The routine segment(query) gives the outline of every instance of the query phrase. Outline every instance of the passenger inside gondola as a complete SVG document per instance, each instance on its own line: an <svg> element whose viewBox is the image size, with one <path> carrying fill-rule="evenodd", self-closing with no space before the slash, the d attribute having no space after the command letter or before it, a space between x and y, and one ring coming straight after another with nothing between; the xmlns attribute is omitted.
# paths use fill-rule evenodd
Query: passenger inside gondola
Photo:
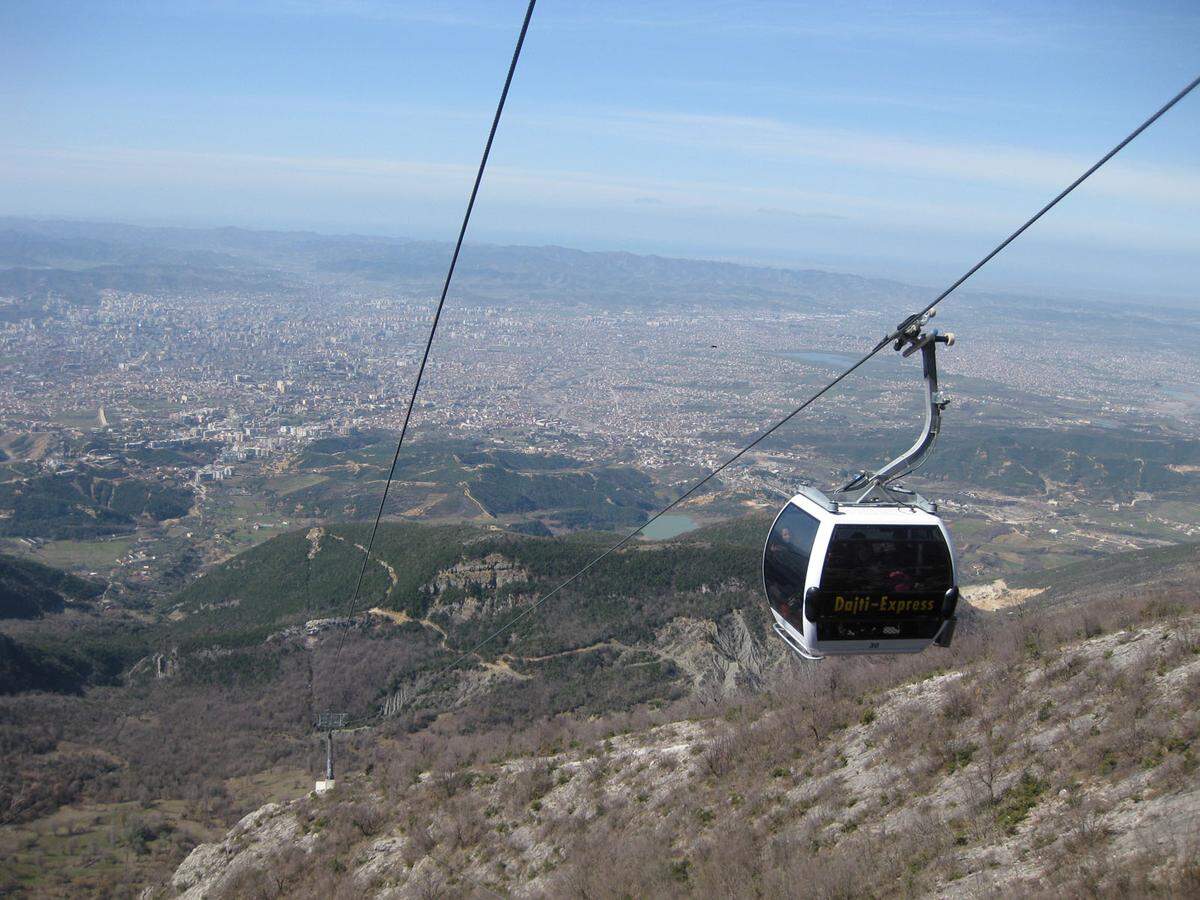
<svg viewBox="0 0 1200 900"><path fill-rule="evenodd" d="M798 629L803 629L803 597L811 553L819 525L819 521L794 505L789 505L780 515L769 537L764 556L764 580L769 602L784 619Z"/></svg>
<svg viewBox="0 0 1200 900"><path fill-rule="evenodd" d="M834 530L822 579L822 588L829 590L848 590L863 594L903 594L945 591L954 582L949 554L940 530L929 526L893 526L857 527L848 533L847 526L837 526Z"/></svg>

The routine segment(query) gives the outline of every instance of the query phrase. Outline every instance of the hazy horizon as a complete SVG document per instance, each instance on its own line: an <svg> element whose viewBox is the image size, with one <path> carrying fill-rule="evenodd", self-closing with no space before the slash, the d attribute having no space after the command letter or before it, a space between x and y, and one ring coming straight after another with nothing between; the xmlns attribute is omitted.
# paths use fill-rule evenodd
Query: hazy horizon
<svg viewBox="0 0 1200 900"><path fill-rule="evenodd" d="M944 2L917 12L869 4L831 9L774 3L665 4L650 11L617 1L600 10L543 4L534 19L469 237L488 243L543 244L842 271L934 285L953 279L1193 77L1200 12L1186 4L987 8ZM12 85L0 98L10 129L0 144L2 214L200 227L237 226L449 240L462 209L524 4L229 3L200 0L168 7L10 3L0 14ZM1192 150L1200 137L1200 107L1189 97L981 274L979 288L1180 299L1194 298L1200 230L1200 180Z"/></svg>
<svg viewBox="0 0 1200 900"><path fill-rule="evenodd" d="M885 264L856 268L781 260L776 261L732 256L704 255L700 252L637 250L621 246L582 246L559 242L510 240L469 240L463 250L469 260L471 246L522 249L557 249L587 253L626 253L634 256L703 263L723 263L755 269L773 269L783 271L815 271L833 275L887 282L939 294L948 285L889 272ZM102 228L108 226L205 232L235 230L258 234L309 235L332 240L355 239L441 244L447 248L447 261L454 241L444 235L419 236L360 230L325 230L314 228L261 227L236 223L172 223L164 221L120 221L98 218L46 217L0 214L0 225L6 221L36 223L43 226L70 225ZM1190 306L1197 300L1194 292L1177 295L1146 294L1128 290L1098 288L1073 290L1069 286L1051 287L1043 285L999 282L982 288L972 280L964 284L959 293L967 294L980 290L995 294L1071 302L1093 302L1171 307ZM963 260L962 270L975 261ZM947 276L958 277L955 273L948 271Z"/></svg>

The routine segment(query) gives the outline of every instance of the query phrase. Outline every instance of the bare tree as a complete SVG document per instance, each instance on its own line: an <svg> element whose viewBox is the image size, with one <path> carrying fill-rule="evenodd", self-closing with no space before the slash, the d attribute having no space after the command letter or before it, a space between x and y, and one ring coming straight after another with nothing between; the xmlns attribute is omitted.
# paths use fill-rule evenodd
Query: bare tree
<svg viewBox="0 0 1200 900"><path fill-rule="evenodd" d="M987 805L995 806L998 800L996 786L1003 769L1002 758L1008 742L1003 729L994 721L990 721L985 724L983 740L975 755L975 764L969 768L970 779L986 794Z"/></svg>

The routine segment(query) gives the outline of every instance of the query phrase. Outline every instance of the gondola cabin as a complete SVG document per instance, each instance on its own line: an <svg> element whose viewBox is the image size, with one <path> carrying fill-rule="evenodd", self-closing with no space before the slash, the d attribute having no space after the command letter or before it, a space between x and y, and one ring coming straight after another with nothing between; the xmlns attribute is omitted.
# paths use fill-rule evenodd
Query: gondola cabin
<svg viewBox="0 0 1200 900"><path fill-rule="evenodd" d="M958 592L955 560L949 533L939 517L921 506L899 503L856 505L839 502L806 487L786 504L771 527L763 553L763 578L777 633L799 654L811 660L834 654L892 653L920 652L934 642L947 647L953 634Z"/></svg>

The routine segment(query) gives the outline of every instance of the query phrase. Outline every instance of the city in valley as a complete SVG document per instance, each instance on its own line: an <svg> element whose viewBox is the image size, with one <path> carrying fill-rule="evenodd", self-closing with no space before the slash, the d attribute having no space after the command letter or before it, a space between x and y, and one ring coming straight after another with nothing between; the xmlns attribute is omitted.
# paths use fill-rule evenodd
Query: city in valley
<svg viewBox="0 0 1200 900"><path fill-rule="evenodd" d="M366 519L374 510L433 308L433 274L446 248L369 239L128 228L126 238L145 262L111 266L103 280L62 269L11 268L0 286L0 340L5 376L0 393L4 479L0 525L6 550L107 580L113 597L152 603L216 561L278 533L337 517ZM826 273L777 271L708 263L538 248L486 247L467 254L413 418L414 456L402 459L388 517L526 525L548 532L637 527L670 493L719 463L859 356L930 293L917 287ZM917 483L938 494L976 581L1112 551L1170 543L1196 534L1200 360L1193 351L1200 320L1194 312L1131 301L1083 310L1071 300L963 292L934 321L959 339L942 357L942 388L952 399L939 452ZM772 437L668 522L669 532L775 505L797 483L828 487L906 447L922 419L919 364L888 352ZM43 500L70 510L47 534L34 507ZM112 490L143 498L123 513L102 498ZM514 500L523 483L549 479L552 490ZM44 241L55 227L13 220ZM197 261L220 253L220 268Z"/></svg>

